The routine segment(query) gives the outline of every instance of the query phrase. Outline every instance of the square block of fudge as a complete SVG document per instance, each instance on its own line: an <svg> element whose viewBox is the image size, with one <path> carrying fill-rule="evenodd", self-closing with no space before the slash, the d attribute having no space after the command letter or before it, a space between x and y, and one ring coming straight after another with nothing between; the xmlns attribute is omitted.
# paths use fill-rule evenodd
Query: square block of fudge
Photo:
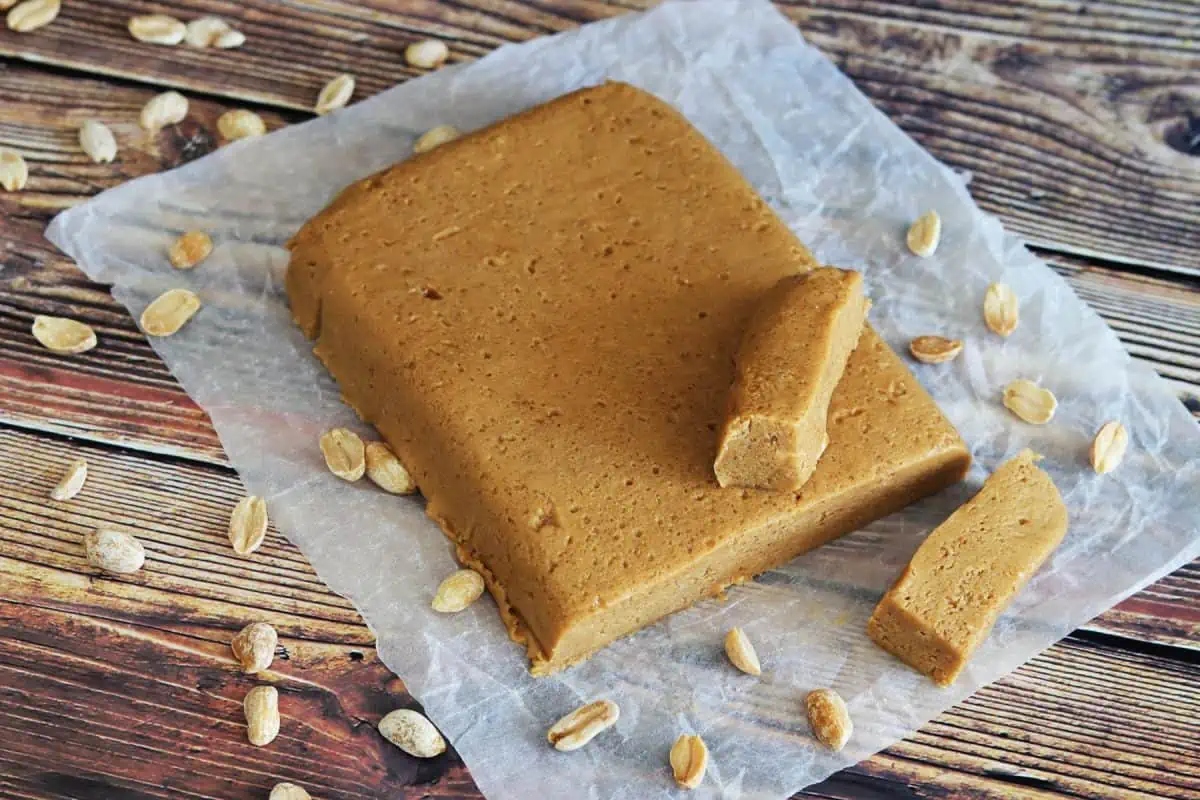
<svg viewBox="0 0 1200 800"><path fill-rule="evenodd" d="M535 674L547 674L585 658L613 640L962 479L970 460L964 443L901 361L867 326L830 403L828 447L811 479L795 494L719 488L711 470L738 343L750 312L779 279L817 266L809 253L730 163L671 106L629 85L610 83L568 95L391 167L346 189L294 237L286 287L296 321L316 342L315 352L338 381L345 400L393 446L426 495L428 513L454 543L462 562L482 572L512 637L526 646Z"/></svg>

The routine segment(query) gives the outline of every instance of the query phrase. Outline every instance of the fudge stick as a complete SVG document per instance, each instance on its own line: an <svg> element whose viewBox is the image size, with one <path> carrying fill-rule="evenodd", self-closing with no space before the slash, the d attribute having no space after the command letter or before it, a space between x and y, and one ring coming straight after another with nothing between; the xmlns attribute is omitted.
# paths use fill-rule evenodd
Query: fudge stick
<svg viewBox="0 0 1200 800"><path fill-rule="evenodd" d="M826 419L831 396L858 341L868 305L862 293L861 274L834 268L820 268L782 279L768 293L746 326L737 355L726 420L721 435L714 468L719 485L790 491L800 488L811 476L828 442Z"/></svg>
<svg viewBox="0 0 1200 800"><path fill-rule="evenodd" d="M867 633L875 643L943 686L952 684L1005 608L1060 543L1067 529L1067 512L1060 495L1049 476L1035 465L1036 454L1026 449L999 467L986 481L981 490L928 536L894 585L881 600L868 623Z"/></svg>

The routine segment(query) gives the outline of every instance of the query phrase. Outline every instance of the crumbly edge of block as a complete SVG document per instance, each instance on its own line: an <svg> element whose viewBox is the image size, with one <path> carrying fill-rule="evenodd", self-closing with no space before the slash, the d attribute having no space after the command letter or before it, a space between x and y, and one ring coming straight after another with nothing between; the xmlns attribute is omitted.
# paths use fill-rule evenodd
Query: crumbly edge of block
<svg viewBox="0 0 1200 800"><path fill-rule="evenodd" d="M961 654L920 619L895 602L890 591L879 603L868 622L867 631L869 638L884 650L918 672L926 675L942 686L950 685L962 670L970 654ZM912 644L911 636L914 632L918 638L916 645Z"/></svg>

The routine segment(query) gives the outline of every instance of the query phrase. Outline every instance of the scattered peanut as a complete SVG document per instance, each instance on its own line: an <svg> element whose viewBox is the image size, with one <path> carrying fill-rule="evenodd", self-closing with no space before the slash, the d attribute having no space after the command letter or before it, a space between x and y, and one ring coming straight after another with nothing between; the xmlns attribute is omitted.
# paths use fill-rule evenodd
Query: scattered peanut
<svg viewBox="0 0 1200 800"><path fill-rule="evenodd" d="M198 296L189 290L183 289L171 289L161 295L149 304L140 317L141 329L149 335L160 337L173 335L188 322L201 306Z"/></svg>
<svg viewBox="0 0 1200 800"><path fill-rule="evenodd" d="M254 112L246 109L234 109L224 113L217 119L217 128L222 137L231 142L245 138L250 138L264 135L266 131L266 125L262 118Z"/></svg>
<svg viewBox="0 0 1200 800"><path fill-rule="evenodd" d="M240 555L249 555L260 547L265 537L268 526L268 517L265 502L261 497L249 496L241 499L232 511L228 529L228 536L234 551Z"/></svg>
<svg viewBox="0 0 1200 800"><path fill-rule="evenodd" d="M370 480L389 493L404 495L413 493L418 489L410 474L389 446L383 442L370 442L365 445L365 471Z"/></svg>
<svg viewBox="0 0 1200 800"><path fill-rule="evenodd" d="M272 626L264 622L255 622L246 626L231 639L231 650L245 673L252 674L267 670L271 666L278 641L277 633Z"/></svg>
<svg viewBox="0 0 1200 800"><path fill-rule="evenodd" d="M329 81L320 91L315 107L315 112L319 115L324 115L346 106L353 94L355 87L355 80L353 76L348 74L341 74Z"/></svg>
<svg viewBox="0 0 1200 800"><path fill-rule="evenodd" d="M18 33L25 33L34 31L51 23L58 15L61 9L61 0L27 0L13 7L7 14L6 23L8 28Z"/></svg>
<svg viewBox="0 0 1200 800"><path fill-rule="evenodd" d="M738 669L747 674L755 676L761 675L761 668L758 656L754 647L742 629L734 626L727 634L724 641L725 651L731 663Z"/></svg>
<svg viewBox="0 0 1200 800"><path fill-rule="evenodd" d="M279 733L280 725L280 715L278 707L278 690L271 686L257 686L250 690L244 700L243 706L246 719L248 740L255 746L264 746L271 743Z"/></svg>
<svg viewBox="0 0 1200 800"><path fill-rule="evenodd" d="M241 47L246 42L246 38L245 34L237 30L227 30L220 33L213 42L212 46L218 49L233 49Z"/></svg>
<svg viewBox="0 0 1200 800"><path fill-rule="evenodd" d="M366 468L364 443L357 434L345 428L334 428L324 433L319 440L319 445L328 468L332 473L346 481L354 482L362 477Z"/></svg>
<svg viewBox="0 0 1200 800"><path fill-rule="evenodd" d="M446 751L446 742L433 724L425 717L416 711L408 709L397 709L382 717L378 725L378 730L387 740L408 754L418 758L432 758Z"/></svg>
<svg viewBox="0 0 1200 800"><path fill-rule="evenodd" d="M1096 473L1101 474L1107 474L1116 468L1124 458L1128 444L1128 431L1122 423L1115 419L1104 424L1097 433L1090 447L1090 461Z"/></svg>
<svg viewBox="0 0 1200 800"><path fill-rule="evenodd" d="M134 39L141 42L171 46L176 45L184 40L187 30L183 22L173 17L163 14L150 14L131 17L127 24L129 32Z"/></svg>
<svg viewBox="0 0 1200 800"><path fill-rule="evenodd" d="M581 748L593 739L596 735L613 726L619 720L619 706L610 700L599 700L580 707L562 718L549 729L547 739L558 751L568 752Z"/></svg>
<svg viewBox="0 0 1200 800"><path fill-rule="evenodd" d="M807 716L813 733L816 739L834 751L840 751L848 741L853 731L853 726L845 702L836 691L829 689L818 689L808 694L805 702Z"/></svg>
<svg viewBox="0 0 1200 800"><path fill-rule="evenodd" d="M40 315L34 317L32 334L37 341L50 351L61 354L78 354L89 351L97 345L97 339L94 331L89 325L68 318Z"/></svg>
<svg viewBox="0 0 1200 800"><path fill-rule="evenodd" d="M83 122L79 131L79 139L81 148L94 163L111 163L117 155L117 144L114 134L107 126L96 120L89 119Z"/></svg>
<svg viewBox="0 0 1200 800"><path fill-rule="evenodd" d="M413 149L416 154L424 153L458 138L461 134L456 128L450 125L439 125L424 134L416 140Z"/></svg>
<svg viewBox="0 0 1200 800"><path fill-rule="evenodd" d="M132 535L124 532L108 529L99 529L85 533L84 542L86 557L89 564L105 571L120 574L137 572L144 564L145 552L141 543Z"/></svg>
<svg viewBox="0 0 1200 800"><path fill-rule="evenodd" d="M211 253L213 249L213 243L211 238L208 234L201 231L187 231L173 242L168 252L168 259L172 266L180 270L192 269L206 259Z"/></svg>
<svg viewBox="0 0 1200 800"><path fill-rule="evenodd" d="M440 40L426 39L408 45L404 52L405 61L411 66L423 69L434 69L441 66L448 59L449 51L447 45Z"/></svg>
<svg viewBox="0 0 1200 800"><path fill-rule="evenodd" d="M206 16L189 21L186 26L185 40L188 45L199 48L213 47L220 36L232 30L231 26L223 19L213 16Z"/></svg>
<svg viewBox="0 0 1200 800"><path fill-rule="evenodd" d="M1017 297L1010 287L1002 283L993 283L987 289L984 302L984 316L987 327L996 334L1005 337L1009 336L1016 328L1019 322L1019 306Z"/></svg>
<svg viewBox="0 0 1200 800"><path fill-rule="evenodd" d="M953 340L933 335L927 335L914 338L910 343L910 351L914 358L923 363L930 364L941 364L955 359L962 351L964 344L962 340Z"/></svg>
<svg viewBox="0 0 1200 800"><path fill-rule="evenodd" d="M696 789L703 780L708 760L708 749L700 736L684 734L679 737L670 750L669 760L675 781L681 787L687 789Z"/></svg>
<svg viewBox="0 0 1200 800"><path fill-rule="evenodd" d="M272 789L268 800L312 800L311 795L303 788L295 784L289 783L278 783Z"/></svg>
<svg viewBox="0 0 1200 800"><path fill-rule="evenodd" d="M443 613L457 613L467 608L481 596L485 588L484 580L480 574L470 569L460 569L442 581L437 590L431 606L436 611Z"/></svg>
<svg viewBox="0 0 1200 800"><path fill-rule="evenodd" d="M146 103L140 113L140 124L143 129L153 132L165 127L177 124L187 117L189 105L187 99L180 93L173 91L168 91L155 96Z"/></svg>
<svg viewBox="0 0 1200 800"><path fill-rule="evenodd" d="M67 468L57 484L50 492L50 498L59 501L71 500L81 492L87 477L87 464L84 458L77 458Z"/></svg>
<svg viewBox="0 0 1200 800"><path fill-rule="evenodd" d="M919 256L924 257L931 256L935 251L940 241L942 224L940 217L936 211L931 210L920 216L912 225L907 232L906 241L910 251Z"/></svg>
<svg viewBox="0 0 1200 800"><path fill-rule="evenodd" d="M5 191L12 192L24 190L28 180L28 165L20 153L10 148L0 146L0 185Z"/></svg>
<svg viewBox="0 0 1200 800"><path fill-rule="evenodd" d="M1026 379L1018 379L1010 383L1005 387L1003 395L1003 404L1015 415L1027 423L1039 425L1049 422L1055 413L1057 401L1053 393Z"/></svg>

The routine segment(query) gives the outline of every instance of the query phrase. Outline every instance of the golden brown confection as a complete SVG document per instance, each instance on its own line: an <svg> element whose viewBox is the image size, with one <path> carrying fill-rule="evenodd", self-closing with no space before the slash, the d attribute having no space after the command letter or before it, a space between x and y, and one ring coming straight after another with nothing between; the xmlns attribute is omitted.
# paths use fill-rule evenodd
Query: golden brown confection
<svg viewBox="0 0 1200 800"><path fill-rule="evenodd" d="M798 489L809 479L828 443L826 420L830 400L862 330L868 304L862 292L862 276L856 272L825 267L782 279L767 294L748 323L737 352L727 414L713 468L721 487L736 486L786 491Z"/></svg>
<svg viewBox="0 0 1200 800"><path fill-rule="evenodd" d="M878 645L941 685L952 684L1000 615L1061 541L1067 529L1067 509L1049 476L1035 465L1036 456L1027 449L1000 466L986 481L980 491L927 537L893 587L886 593L868 622L868 634Z"/></svg>
<svg viewBox="0 0 1200 800"><path fill-rule="evenodd" d="M712 474L712 458L738 341L749 312L779 278L816 266L809 254L732 166L674 109L632 86L612 83L570 95L432 150L349 187L294 237L287 286L293 312L350 403L390 443L428 499L427 512L456 544L461 562L483 574L514 639L526 645L537 675L577 662L611 641L962 478L970 459L962 441L901 361L867 328L830 406L829 446L814 476L796 495L718 488Z"/></svg>

